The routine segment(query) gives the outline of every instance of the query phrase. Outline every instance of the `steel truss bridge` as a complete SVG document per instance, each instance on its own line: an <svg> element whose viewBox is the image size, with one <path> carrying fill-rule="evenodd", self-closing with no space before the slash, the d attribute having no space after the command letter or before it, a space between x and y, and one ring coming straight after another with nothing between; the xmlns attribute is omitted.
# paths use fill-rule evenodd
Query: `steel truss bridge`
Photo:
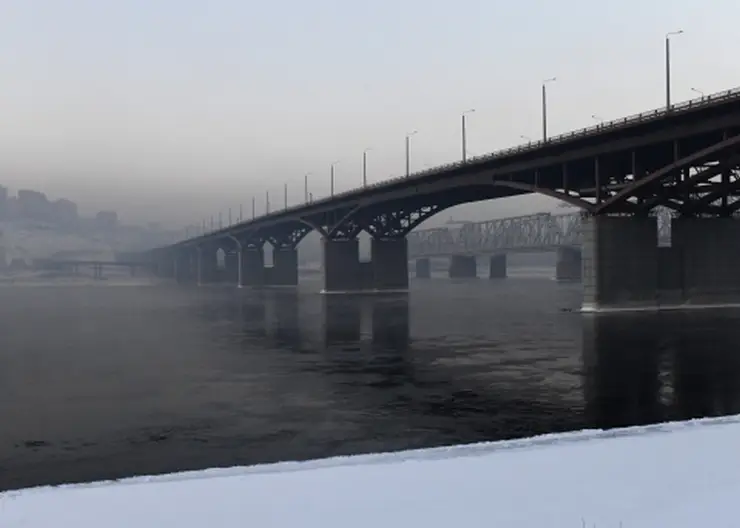
<svg viewBox="0 0 740 528"><path fill-rule="evenodd" d="M563 247L577 247L581 245L581 221L584 213L551 214L547 213L536 214L477 222L467 222L455 227L443 227L412 231L408 237L409 258L449 256L459 254L474 255L522 251L548 251ZM657 217L658 229L658 244L664 246L670 244L671 219L677 214L666 208L658 208L651 214Z"/></svg>

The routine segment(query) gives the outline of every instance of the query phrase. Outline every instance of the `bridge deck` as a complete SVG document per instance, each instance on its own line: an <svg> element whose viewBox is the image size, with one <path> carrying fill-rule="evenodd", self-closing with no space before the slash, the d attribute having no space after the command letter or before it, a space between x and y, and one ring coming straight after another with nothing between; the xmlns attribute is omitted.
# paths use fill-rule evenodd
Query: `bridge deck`
<svg viewBox="0 0 740 528"><path fill-rule="evenodd" d="M670 142L680 137L686 144L686 148L692 151L718 143L729 128L740 128L740 88L674 105L670 110L657 109L549 138L470 159L466 162L453 163L414 173L408 177L396 178L281 210L206 233L177 244L198 243L206 238L222 237L283 224L305 223L313 227L332 225L358 208L364 209L408 202L420 197L432 202L444 202L441 208L468 202L529 193L535 191L545 194L555 175L553 169L567 163L573 164L571 185L575 189L584 189L594 183L593 157L612 157L613 168L623 171L630 158L623 155L633 149L644 149L643 169L650 171L663 167L675 158ZM656 148L648 152L647 147Z"/></svg>

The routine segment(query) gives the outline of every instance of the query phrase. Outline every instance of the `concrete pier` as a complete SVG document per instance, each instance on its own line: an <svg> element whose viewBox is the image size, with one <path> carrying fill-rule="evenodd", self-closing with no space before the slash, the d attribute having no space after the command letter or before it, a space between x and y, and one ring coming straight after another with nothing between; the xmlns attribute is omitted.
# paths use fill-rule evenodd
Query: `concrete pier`
<svg viewBox="0 0 740 528"><path fill-rule="evenodd" d="M490 256L489 263L489 278L492 279L507 278L507 256L505 252L501 254Z"/></svg>
<svg viewBox="0 0 740 528"><path fill-rule="evenodd" d="M220 275L221 282L238 285L239 281L239 267L238 263L239 257L236 250L230 250L225 253L224 268L219 275Z"/></svg>
<svg viewBox="0 0 740 528"><path fill-rule="evenodd" d="M415 262L415 274L416 278L423 279L427 279L431 278L431 262L429 258L418 258Z"/></svg>
<svg viewBox="0 0 740 528"><path fill-rule="evenodd" d="M218 273L217 248L203 247L198 249L197 254L197 282L199 285L210 284L218 281Z"/></svg>
<svg viewBox="0 0 740 528"><path fill-rule="evenodd" d="M582 225L582 259L583 311L596 311L615 308L624 309L649 308L656 306L658 267L657 223L654 217L616 217L602 216L585 218Z"/></svg>
<svg viewBox="0 0 740 528"><path fill-rule="evenodd" d="M265 268L265 285L272 286L297 286L298 282L298 260L297 249L291 248L276 248L273 253L273 266Z"/></svg>
<svg viewBox="0 0 740 528"><path fill-rule="evenodd" d="M359 243L358 239L346 240L334 240L322 239L323 251L323 271L324 277L323 288L324 292L342 292L359 290L361 285L361 274L359 258Z"/></svg>
<svg viewBox="0 0 740 528"><path fill-rule="evenodd" d="M195 253L190 251L179 251L174 256L172 263L172 275L176 282L183 284L183 283L197 282L197 275L196 268L197 266Z"/></svg>
<svg viewBox="0 0 740 528"><path fill-rule="evenodd" d="M262 248L243 248L241 256L241 264L242 272L241 276L242 286L251 287L259 287L264 285L265 281L264 256L264 252Z"/></svg>
<svg viewBox="0 0 740 528"><path fill-rule="evenodd" d="M672 220L672 246L676 249L673 257L675 266L680 268L682 301L686 304L699 305L734 304L740 303L740 228L740 220L733 218L678 218Z"/></svg>
<svg viewBox="0 0 740 528"><path fill-rule="evenodd" d="M323 250L324 293L372 291L404 291L408 289L408 262L407 243L405 238L398 239L371 239L371 260L367 262L359 262L359 240L322 240Z"/></svg>
<svg viewBox="0 0 740 528"><path fill-rule="evenodd" d="M407 290L409 285L408 254L406 237L390 239L372 239L371 244L372 290Z"/></svg>
<svg viewBox="0 0 740 528"><path fill-rule="evenodd" d="M582 258L581 249L576 247L561 247L557 249L556 260L556 267L555 276L557 281L580 281L582 277Z"/></svg>
<svg viewBox="0 0 740 528"><path fill-rule="evenodd" d="M740 267L740 220L732 218L678 218L672 220L671 247L657 247L657 227L655 218L639 217L595 217L584 221L583 240L583 310L588 311L615 309L672 309L740 304L740 276L737 272Z"/></svg>
<svg viewBox="0 0 740 528"><path fill-rule="evenodd" d="M473 278L477 277L477 261L476 256L464 255L452 255L450 258L450 264L448 274L450 278Z"/></svg>

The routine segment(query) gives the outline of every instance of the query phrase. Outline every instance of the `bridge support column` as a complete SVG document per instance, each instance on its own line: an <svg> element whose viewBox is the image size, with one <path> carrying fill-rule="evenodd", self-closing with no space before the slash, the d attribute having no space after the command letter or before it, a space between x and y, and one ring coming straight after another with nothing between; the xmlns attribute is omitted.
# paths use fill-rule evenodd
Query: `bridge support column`
<svg viewBox="0 0 740 528"><path fill-rule="evenodd" d="M406 238L378 239L371 240L371 262L359 262L359 243L358 239L348 240L323 240L323 249L324 293L340 293L364 291L408 291L408 261L407 242Z"/></svg>
<svg viewBox="0 0 740 528"><path fill-rule="evenodd" d="M415 262L415 274L416 278L425 279L431 278L431 262L429 258L418 258Z"/></svg>
<svg viewBox="0 0 740 528"><path fill-rule="evenodd" d="M453 255L450 259L450 264L448 272L450 278L473 278L477 277L477 261L476 256L464 255Z"/></svg>
<svg viewBox="0 0 740 528"><path fill-rule="evenodd" d="M595 311L603 309L630 309L655 307L658 281L657 221L652 217L618 217L598 216L584 219L582 225L582 255L583 311Z"/></svg>
<svg viewBox="0 0 740 528"><path fill-rule="evenodd" d="M494 255L490 257L489 264L489 279L507 278L507 257L506 252L502 254Z"/></svg>
<svg viewBox="0 0 740 528"><path fill-rule="evenodd" d="M206 247L198 248L197 259L197 281L198 285L202 285L216 282L218 277L218 273L217 250Z"/></svg>
<svg viewBox="0 0 740 528"><path fill-rule="evenodd" d="M173 276L177 283L185 283L192 282L196 277L194 262L195 254L193 251L180 251L173 256Z"/></svg>
<svg viewBox="0 0 740 528"><path fill-rule="evenodd" d="M580 248L568 247L560 247L557 249L556 262L556 267L555 276L557 281L580 281L582 277L582 256Z"/></svg>
<svg viewBox="0 0 740 528"><path fill-rule="evenodd" d="M323 291L327 293L332 292L344 292L361 290L362 285L362 272L359 260L359 243L358 239L346 240L338 240L322 239L323 253L323 268L324 278Z"/></svg>
<svg viewBox="0 0 740 528"><path fill-rule="evenodd" d="M738 304L740 300L740 220L733 218L678 218L672 220L672 244L675 251L673 258L673 265L680 270L682 296L684 303L698 305Z"/></svg>
<svg viewBox="0 0 740 528"><path fill-rule="evenodd" d="M273 266L270 268L265 268L265 284L272 286L297 286L298 282L298 260L297 249L293 248L275 248L273 252Z"/></svg>
<svg viewBox="0 0 740 528"><path fill-rule="evenodd" d="M262 248L255 248L251 247L242 249L241 254L242 286L258 287L264 285L265 281L264 253Z"/></svg>
<svg viewBox="0 0 740 528"><path fill-rule="evenodd" d="M225 265L223 278L226 283L239 285L239 255L238 251L227 251L225 254Z"/></svg>
<svg viewBox="0 0 740 528"><path fill-rule="evenodd" d="M371 242L372 289L388 291L408 291L409 281L408 258L408 247L407 238L373 238Z"/></svg>
<svg viewBox="0 0 740 528"><path fill-rule="evenodd" d="M154 270L155 276L163 278L175 278L175 263L177 256L168 252L161 255L158 255L154 261Z"/></svg>

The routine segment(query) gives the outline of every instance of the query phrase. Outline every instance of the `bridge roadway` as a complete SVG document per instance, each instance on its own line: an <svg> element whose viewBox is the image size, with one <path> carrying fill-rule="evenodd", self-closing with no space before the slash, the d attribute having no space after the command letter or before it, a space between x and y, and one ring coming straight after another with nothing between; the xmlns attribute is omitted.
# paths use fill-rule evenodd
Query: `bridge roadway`
<svg viewBox="0 0 740 528"><path fill-rule="evenodd" d="M316 229L323 237L324 291L328 293L365 290L396 291L408 288L408 234L429 217L459 204L532 193L547 195L581 209L585 215L580 227L582 240L583 309L592 310L619 308L650 308L667 305L733 303L740 300L740 225L733 216L740 208L738 170L740 163L740 89L734 89L539 141L423 171L285 209L202 234L150 252L158 275L205 284L215 279L218 248L235 255L229 265L239 286L297 285L297 245L308 232ZM671 247L658 248L657 219L648 214L660 205L679 213L671 222ZM372 236L371 262L360 262L357 235L364 230ZM264 247L268 242L273 248L273 266L264 266Z"/></svg>
<svg viewBox="0 0 740 528"><path fill-rule="evenodd" d="M561 280L580 280L582 272L582 257L581 248L583 241L581 228L583 217L582 213L569 213L561 214L540 213L529 215L497 219L480 222L465 222L453 227L440 227L413 231L408 236L408 246L409 258L415 262L415 274L417 278L431 278L431 257L450 257L449 276L455 278L470 278L478 276L477 266L478 256L489 255L489 278L504 278L507 274L507 253L538 251L555 251L557 255L556 266L556 279ZM669 246L671 221L674 216L670 209L657 208L653 212L658 224L658 246Z"/></svg>

